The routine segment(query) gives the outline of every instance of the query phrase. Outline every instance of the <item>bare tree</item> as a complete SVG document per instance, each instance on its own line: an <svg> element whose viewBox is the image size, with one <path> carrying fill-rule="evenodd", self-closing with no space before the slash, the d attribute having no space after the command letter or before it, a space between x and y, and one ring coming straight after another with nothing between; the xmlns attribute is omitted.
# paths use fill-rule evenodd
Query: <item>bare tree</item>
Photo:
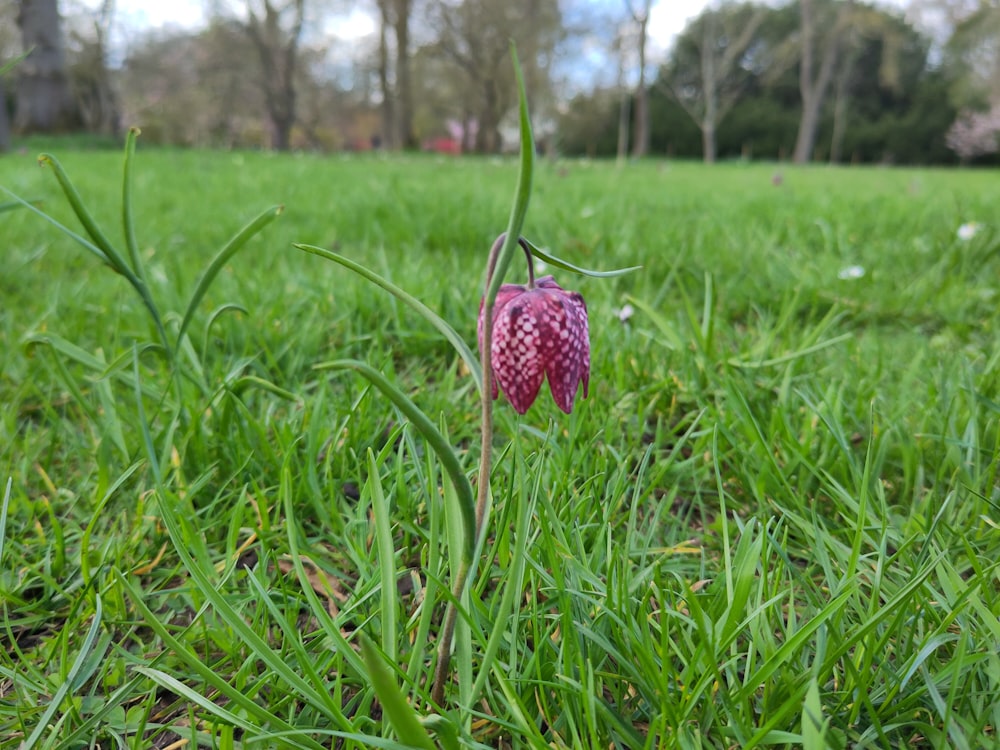
<svg viewBox="0 0 1000 750"><path fill-rule="evenodd" d="M390 148L396 148L395 92L391 75L391 56L389 33L392 26L392 15L391 0L378 0L377 4L379 13L378 74L381 97L382 132L383 146Z"/></svg>
<svg viewBox="0 0 1000 750"><path fill-rule="evenodd" d="M397 129L399 145L405 149L415 149L418 145L414 127L414 107L412 77L412 55L410 33L410 18L413 11L413 0L395 0L395 20L394 29L396 45L396 82L397 106Z"/></svg>
<svg viewBox="0 0 1000 750"><path fill-rule="evenodd" d="M413 11L413 0L377 0L379 15L379 80L382 98L383 133L388 145L394 148L412 149L418 146L413 125L412 55L410 40L410 22Z"/></svg>
<svg viewBox="0 0 1000 750"><path fill-rule="evenodd" d="M92 27L88 33L69 32L75 46L74 60L70 70L71 85L80 113L84 127L89 131L109 135L116 134L120 128L120 116L118 98L111 80L107 56L107 41L114 14L114 0L103 0L92 18Z"/></svg>
<svg viewBox="0 0 1000 750"><path fill-rule="evenodd" d="M289 150L291 142L291 131L296 119L296 100L295 77L305 9L305 0L289 0L279 5L269 0L247 0L247 21L244 27L256 48L261 68L261 86L270 123L272 147L278 150Z"/></svg>
<svg viewBox="0 0 1000 750"><path fill-rule="evenodd" d="M536 99L542 73L562 32L559 4L554 0L509 0L503 3L492 0L463 0L456 2L437 0L433 7L434 21L438 31L437 49L461 70L467 85L463 103L466 141L471 139L473 148L480 153L496 152L501 149L500 122L514 102L509 53L509 40L516 40L520 49L529 53L521 60L527 81L533 79ZM540 109L537 105L533 107L536 115Z"/></svg>
<svg viewBox="0 0 1000 750"><path fill-rule="evenodd" d="M78 115L69 84L60 14L56 0L20 0L17 22L21 32L23 48L32 51L18 68L17 108L14 121L15 129L24 132L48 132L70 129L78 124Z"/></svg>
<svg viewBox="0 0 1000 750"><path fill-rule="evenodd" d="M860 5L854 8L850 25L844 30L834 86L833 124L830 146L829 162L835 163L841 160L848 119L847 115L853 87L857 84L857 65L860 57L876 39L880 48L878 74L879 85L887 90L897 94L902 88L900 65L906 41L900 19L876 7ZM862 78L870 79L872 70L865 70L860 73Z"/></svg>
<svg viewBox="0 0 1000 750"><path fill-rule="evenodd" d="M667 79L670 94L696 123L702 134L703 158L706 163L715 163L717 153L716 138L718 126L744 93L749 73L739 65L755 40L758 30L766 17L768 9L747 4L706 10L693 23L677 42L672 69Z"/></svg>
<svg viewBox="0 0 1000 750"><path fill-rule="evenodd" d="M801 19L801 50L799 84L802 101L802 110L793 158L796 163L806 163L812 158L822 107L832 81L845 32L849 28L854 4L853 0L843 0L834 11L832 6L827 6L826 19L818 20L813 0L799 0ZM819 53L819 64L816 70L817 53Z"/></svg>
<svg viewBox="0 0 1000 750"><path fill-rule="evenodd" d="M614 42L614 50L617 54L618 64L618 72L617 81L619 93L618 122L616 160L620 167L624 163L628 152L630 104L630 100L626 84L627 63L626 56L626 30L621 26Z"/></svg>
<svg viewBox="0 0 1000 750"><path fill-rule="evenodd" d="M631 0L626 0L627 8L637 29L638 77L634 98L635 106L632 157L644 157L649 152L649 128L648 95L646 83L646 62L649 19L653 0L642 0L640 4L636 4Z"/></svg>
<svg viewBox="0 0 1000 750"><path fill-rule="evenodd" d="M0 73L0 153L8 151L10 147L10 122L7 107L6 92L4 76Z"/></svg>

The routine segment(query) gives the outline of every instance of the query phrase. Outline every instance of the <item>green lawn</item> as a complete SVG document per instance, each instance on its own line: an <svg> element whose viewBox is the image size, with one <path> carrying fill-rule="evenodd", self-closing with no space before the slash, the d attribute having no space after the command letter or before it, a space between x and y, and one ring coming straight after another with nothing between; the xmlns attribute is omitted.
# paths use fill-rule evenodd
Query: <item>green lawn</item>
<svg viewBox="0 0 1000 750"><path fill-rule="evenodd" d="M0 501L0 748L211 747L428 747L422 732L390 727L396 684L440 747L717 748L985 748L1000 744L1000 173L983 171L797 168L755 165L539 163L525 235L569 262L599 270L642 264L640 272L599 280L548 269L588 301L593 364L590 397L566 417L544 391L525 417L497 401L492 515L459 623L445 705L429 705L436 641L456 564L455 490L419 431L361 375L313 367L328 360L356 357L383 372L441 427L473 480L479 455L477 386L453 347L412 308L341 266L292 247L309 243L353 258L421 299L473 345L487 250L506 223L517 174L512 160L316 156L138 149L134 177L135 248L167 339L174 342L201 272L232 235L271 205L285 210L221 268L170 359L149 313L128 282L43 218L23 208L0 213ZM121 152L60 150L52 148L100 226L123 256ZM0 184L83 234L50 168L38 168L34 153L0 158ZM361 632L375 643L378 659L362 660ZM523 258L515 257L507 281L524 281ZM971 240L957 236L967 222L980 223Z"/></svg>

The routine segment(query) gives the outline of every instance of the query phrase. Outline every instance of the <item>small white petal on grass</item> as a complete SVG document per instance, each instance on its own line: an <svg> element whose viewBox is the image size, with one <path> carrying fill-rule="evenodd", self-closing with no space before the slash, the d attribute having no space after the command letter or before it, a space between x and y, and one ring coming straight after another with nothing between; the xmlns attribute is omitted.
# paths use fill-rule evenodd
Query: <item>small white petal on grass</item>
<svg viewBox="0 0 1000 750"><path fill-rule="evenodd" d="M617 316L622 323L627 323L628 320L634 315L635 311L632 305L626 304L617 312Z"/></svg>
<svg viewBox="0 0 1000 750"><path fill-rule="evenodd" d="M968 241L974 238L981 228L981 225L977 222L966 222L959 226L957 233L957 238L963 241Z"/></svg>
<svg viewBox="0 0 1000 750"><path fill-rule="evenodd" d="M838 273L838 278L842 280L848 280L859 279L865 275L865 269L859 265L852 265L841 269Z"/></svg>

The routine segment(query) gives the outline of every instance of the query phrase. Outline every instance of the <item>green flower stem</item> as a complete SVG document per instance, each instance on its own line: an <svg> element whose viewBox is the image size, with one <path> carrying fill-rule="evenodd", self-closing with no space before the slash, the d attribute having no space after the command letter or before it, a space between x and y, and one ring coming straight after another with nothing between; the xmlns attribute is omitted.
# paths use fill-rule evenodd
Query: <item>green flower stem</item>
<svg viewBox="0 0 1000 750"><path fill-rule="evenodd" d="M524 81L515 46L511 40L510 49L519 95L520 147L520 166L518 182L503 245L496 260L495 272L488 281L484 307L491 309L511 261L515 247L519 240L529 204L533 175L534 153L534 143L529 115Z"/></svg>
<svg viewBox="0 0 1000 750"><path fill-rule="evenodd" d="M525 85L515 46L511 40L510 49L519 95L520 143L520 169L513 205L506 232L495 241L488 258L485 295L483 301L483 329L480 362L482 376L481 401L481 452L475 509L475 545L479 542L484 530L486 509L489 499L493 433L492 404L492 382L493 378L491 356L493 312L496 297L512 258L515 247L520 243L529 254L529 267L531 263L530 251L520 240L530 198L534 159L534 144L528 110ZM457 619L457 609L469 573L463 561L453 587L454 599L449 603L439 641L438 658L431 695L433 703L443 706L445 684L449 677L452 640Z"/></svg>
<svg viewBox="0 0 1000 750"><path fill-rule="evenodd" d="M472 565L463 559L460 563L459 569L452 586L452 599L448 604L438 646L438 658L435 668L431 698L434 704L443 707L444 701L444 689L450 674L451 646L457 621L458 609Z"/></svg>

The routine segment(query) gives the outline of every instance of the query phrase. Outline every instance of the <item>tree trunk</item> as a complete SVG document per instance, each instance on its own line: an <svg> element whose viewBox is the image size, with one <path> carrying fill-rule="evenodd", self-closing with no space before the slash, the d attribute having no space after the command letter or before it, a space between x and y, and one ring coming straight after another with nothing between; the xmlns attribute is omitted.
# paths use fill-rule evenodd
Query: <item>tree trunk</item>
<svg viewBox="0 0 1000 750"><path fill-rule="evenodd" d="M67 75L61 21L56 0L21 0L17 18L24 49L32 51L18 68L18 89L15 128L21 132L53 132L72 129L78 125L78 118Z"/></svg>
<svg viewBox="0 0 1000 750"><path fill-rule="evenodd" d="M98 17L93 24L94 34L93 40L73 37L77 47L76 58L72 78L72 86L82 125L89 132L112 136L120 132L120 108L108 65L107 40L113 19L114 0L103 0Z"/></svg>
<svg viewBox="0 0 1000 750"><path fill-rule="evenodd" d="M291 147L291 133L294 123L294 118L290 117L285 114L274 114L272 111L271 118L272 123L271 144L272 148L278 151L288 151Z"/></svg>
<svg viewBox="0 0 1000 750"><path fill-rule="evenodd" d="M703 159L706 164L713 164L716 160L716 127L718 120L718 99L715 50L715 29L714 16L709 16L704 26L705 30L702 42L700 59L704 96L704 115L701 126L703 145Z"/></svg>
<svg viewBox="0 0 1000 750"><path fill-rule="evenodd" d="M412 8L410 0L396 0L395 34L396 42L396 72L397 118L398 127L397 142L403 149L412 150L419 146L413 127L413 101L409 23Z"/></svg>
<svg viewBox="0 0 1000 750"><path fill-rule="evenodd" d="M649 14L649 3L647 2L645 13L638 19L639 27L638 51L639 57L639 78L635 98L634 140L632 153L633 157L642 157L647 155L649 148L649 131L648 94L646 84L646 55L647 33Z"/></svg>
<svg viewBox="0 0 1000 750"><path fill-rule="evenodd" d="M702 127L703 155L704 164L714 164L717 158L716 131L714 121L706 119Z"/></svg>
<svg viewBox="0 0 1000 750"><path fill-rule="evenodd" d="M281 28L281 11L273 6L270 0L263 0L263 19L259 18L248 3L249 20L246 29L258 52L261 65L261 82L270 124L272 148L281 151L288 150L291 145L291 132L296 120L296 104L295 75L298 47L304 18L304 0L296 0L288 6L293 14L291 26L288 30Z"/></svg>
<svg viewBox="0 0 1000 750"><path fill-rule="evenodd" d="M812 0L800 0L801 17L802 57L800 68L800 91L802 99L802 110L793 159L797 163L806 163L811 160L823 105L833 74L842 37L846 27L846 13L852 5L852 0L848 0L840 9L833 27L825 31L827 40L818 74L813 75L813 66L815 61L816 21L813 12Z"/></svg>
<svg viewBox="0 0 1000 750"><path fill-rule="evenodd" d="M483 106L480 113L476 138L476 152L481 153L498 153L501 146L499 132L498 94L495 81L488 80L484 82L483 96Z"/></svg>
<svg viewBox="0 0 1000 750"><path fill-rule="evenodd" d="M629 120L630 99L626 85L625 39L620 35L616 43L618 55L618 86L620 94L618 123L616 160L619 165L623 164L628 154Z"/></svg>
<svg viewBox="0 0 1000 750"><path fill-rule="evenodd" d="M395 93L389 79L390 60L387 35L390 21L386 0L382 0L378 4L381 17L379 27L378 74L380 91L382 99L381 105L382 125L381 142L380 146L389 149L396 148L396 124L394 108Z"/></svg>
<svg viewBox="0 0 1000 750"><path fill-rule="evenodd" d="M848 86L849 79L853 68L852 61L848 61L838 77L835 94L833 126L829 160L832 165L839 162L841 157L844 134L846 130L846 122L849 99Z"/></svg>
<svg viewBox="0 0 1000 750"><path fill-rule="evenodd" d="M0 153L8 151L10 147L10 124L7 106L5 85L3 76L0 74Z"/></svg>

